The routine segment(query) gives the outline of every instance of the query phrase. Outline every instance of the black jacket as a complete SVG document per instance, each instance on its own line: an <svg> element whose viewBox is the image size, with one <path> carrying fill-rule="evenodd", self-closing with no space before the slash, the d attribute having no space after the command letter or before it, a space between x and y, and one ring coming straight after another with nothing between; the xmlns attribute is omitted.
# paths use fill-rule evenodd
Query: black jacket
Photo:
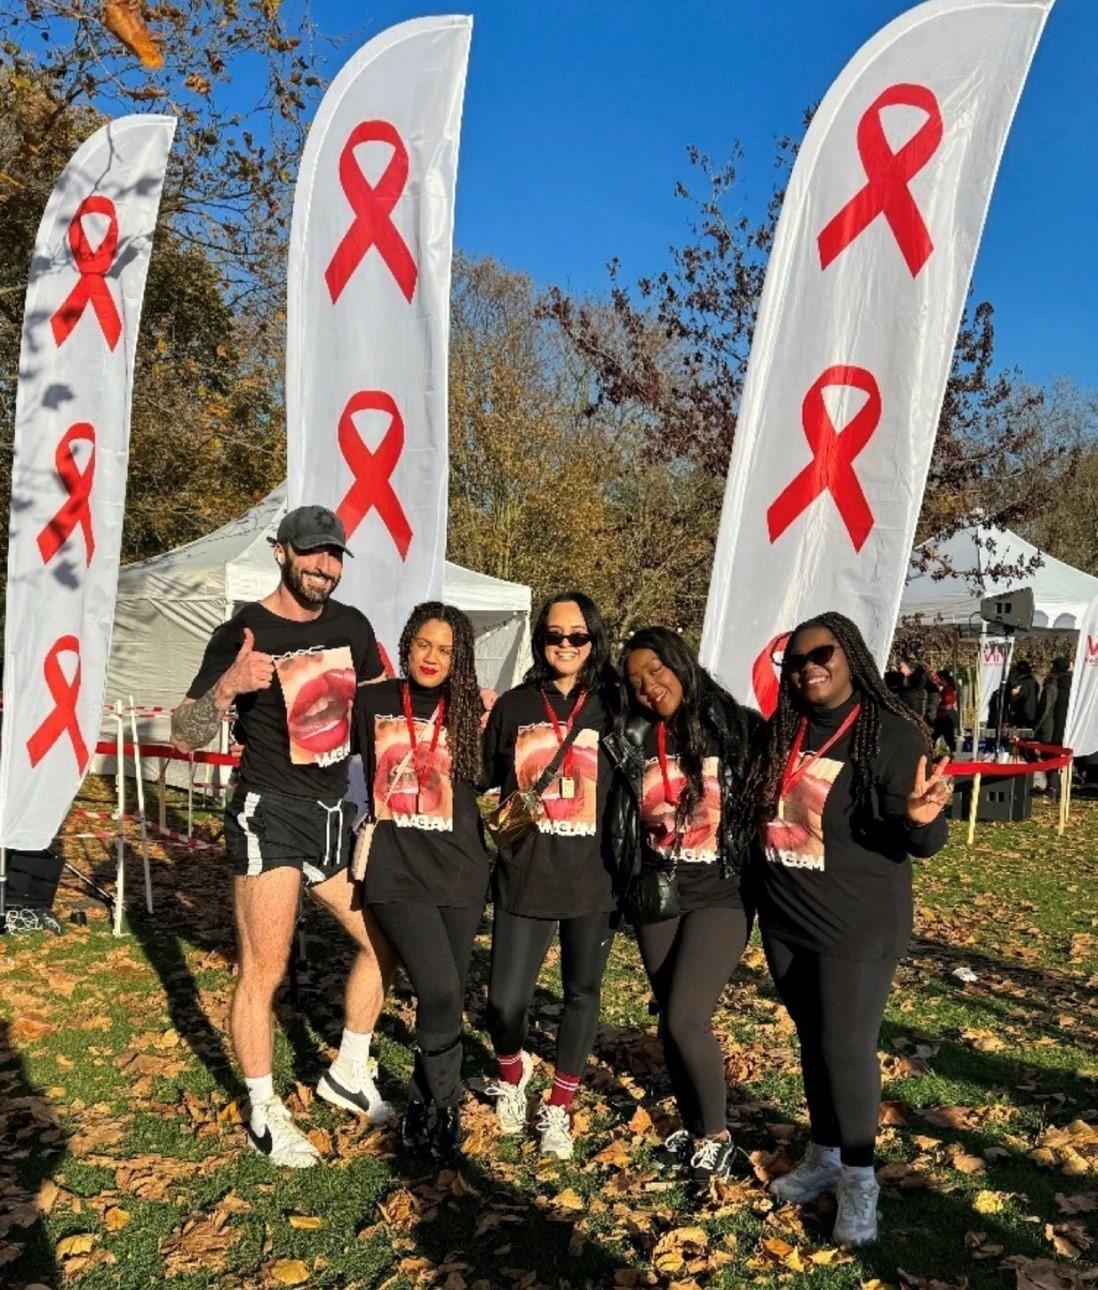
<svg viewBox="0 0 1098 1290"><path fill-rule="evenodd" d="M766 724L757 711L712 693L702 716L702 725L715 740L720 769L721 801L720 865L723 878L740 873L755 839L736 835L734 805L743 792L751 757L761 746ZM623 892L630 879L639 872L643 854L640 803L645 760L643 746L651 723L647 717L635 715L623 727L604 737L603 746L615 769L604 824L604 844L617 891Z"/></svg>

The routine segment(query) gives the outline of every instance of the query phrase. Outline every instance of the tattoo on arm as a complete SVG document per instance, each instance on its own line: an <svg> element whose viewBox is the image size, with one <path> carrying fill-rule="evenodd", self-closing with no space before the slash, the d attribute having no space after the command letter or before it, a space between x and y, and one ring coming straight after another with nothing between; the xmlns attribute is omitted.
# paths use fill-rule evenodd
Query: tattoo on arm
<svg viewBox="0 0 1098 1290"><path fill-rule="evenodd" d="M171 729L173 742L184 751L195 751L210 742L217 733L222 714L215 701L214 688L197 700L184 699L172 714Z"/></svg>

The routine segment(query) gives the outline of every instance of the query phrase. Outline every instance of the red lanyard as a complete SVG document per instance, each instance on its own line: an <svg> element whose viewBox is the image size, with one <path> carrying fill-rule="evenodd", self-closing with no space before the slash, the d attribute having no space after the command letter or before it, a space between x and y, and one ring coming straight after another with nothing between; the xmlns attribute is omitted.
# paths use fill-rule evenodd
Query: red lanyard
<svg viewBox="0 0 1098 1290"><path fill-rule="evenodd" d="M791 746L790 751L782 776L780 798L785 799L797 781L828 751L839 741L854 724L860 712L860 703L855 705L834 734L816 751L808 755L803 763L798 764L807 730L808 722L807 716L802 718Z"/></svg>
<svg viewBox="0 0 1098 1290"><path fill-rule="evenodd" d="M566 737L571 731L576 720L583 708L587 697L587 690L581 690L576 697L566 722L563 727L544 691L540 691L545 710L550 719L559 745L563 744ZM572 776L573 750L571 746L565 755L561 773L566 777Z"/></svg>
<svg viewBox="0 0 1098 1290"><path fill-rule="evenodd" d="M666 744L666 727L664 721L658 721L656 725L656 733L657 753L664 789L664 799L667 804L677 806L681 793L673 794L670 780Z"/></svg>
<svg viewBox="0 0 1098 1290"><path fill-rule="evenodd" d="M430 745L425 759L420 756L420 748L412 706L410 687L405 681L402 685L402 699L404 714L409 734L410 744L413 754L413 764L418 788L422 792L426 775L433 765L442 726L445 722L447 706L445 695L441 695L432 718L433 727Z"/></svg>

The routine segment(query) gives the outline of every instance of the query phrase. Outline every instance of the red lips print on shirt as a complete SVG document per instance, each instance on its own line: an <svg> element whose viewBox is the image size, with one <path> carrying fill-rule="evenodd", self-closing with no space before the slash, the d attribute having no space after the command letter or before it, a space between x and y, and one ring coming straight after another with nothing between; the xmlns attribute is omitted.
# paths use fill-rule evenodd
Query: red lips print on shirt
<svg viewBox="0 0 1098 1290"><path fill-rule="evenodd" d="M562 771L558 771L541 795L546 818L539 822L540 832L562 836L594 836L596 832L598 772L598 732L592 728L579 731L570 749L572 797L565 796L561 790ZM515 744L515 772L519 789L532 787L559 749L557 735L549 723L536 723L518 727Z"/></svg>
<svg viewBox="0 0 1098 1290"><path fill-rule="evenodd" d="M331 649L299 652L277 659L276 667L285 700L291 764L309 764L328 765L348 757L350 749L351 713L357 682L349 645Z"/></svg>
<svg viewBox="0 0 1098 1290"><path fill-rule="evenodd" d="M823 871L825 867L822 819L827 799L844 763L826 758L817 758L811 768L795 781L784 801L782 818L775 818L765 826L764 845L767 861L787 867Z"/></svg>
<svg viewBox="0 0 1098 1290"><path fill-rule="evenodd" d="M432 764L426 768L422 784L418 784L410 748L407 724L403 716L387 715L375 717L374 730L375 770L373 788L375 814L378 821L391 819L397 826L449 831L453 829L453 794L450 776L451 758L447 745L447 730L441 729ZM431 744L427 720L416 719L415 726L422 757Z"/></svg>
<svg viewBox="0 0 1098 1290"><path fill-rule="evenodd" d="M642 785L641 818L649 846L658 853L669 858L674 854L683 862L715 863L718 856L717 839L721 808L717 757L707 757L702 762L704 792L689 821L681 839L676 847L676 806L668 802L658 759L650 758L646 763ZM673 797L677 800L685 781L677 756L668 756L668 776Z"/></svg>

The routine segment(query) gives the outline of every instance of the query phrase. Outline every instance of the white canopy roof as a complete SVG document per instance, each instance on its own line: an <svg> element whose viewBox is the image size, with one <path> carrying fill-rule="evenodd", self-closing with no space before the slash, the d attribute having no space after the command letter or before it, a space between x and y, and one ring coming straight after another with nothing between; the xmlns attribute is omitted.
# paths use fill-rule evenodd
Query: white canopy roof
<svg viewBox="0 0 1098 1290"><path fill-rule="evenodd" d="M900 608L901 617L920 616L923 621L978 626L981 599L1025 587L1032 588L1035 602L1034 627L1057 630L1076 630L1088 605L1098 594L1098 579L1042 552L1013 531L974 525L943 540L932 539L917 547ZM933 573L937 563L932 561L930 571L922 572L915 568L915 558L925 551L935 551L958 573L935 579ZM1043 564L1032 573L1016 579L995 577L995 566L1026 564L1039 553Z"/></svg>
<svg viewBox="0 0 1098 1290"><path fill-rule="evenodd" d="M286 506L284 484L245 514L198 540L153 558L121 568L106 700L127 702L131 694L139 706L175 706L197 672L205 645L215 627L232 615L237 605L266 596L276 585L278 575L270 544ZM445 563L443 600L464 610L472 619L477 638L477 666L481 684L501 691L516 683L529 663L530 588Z"/></svg>

